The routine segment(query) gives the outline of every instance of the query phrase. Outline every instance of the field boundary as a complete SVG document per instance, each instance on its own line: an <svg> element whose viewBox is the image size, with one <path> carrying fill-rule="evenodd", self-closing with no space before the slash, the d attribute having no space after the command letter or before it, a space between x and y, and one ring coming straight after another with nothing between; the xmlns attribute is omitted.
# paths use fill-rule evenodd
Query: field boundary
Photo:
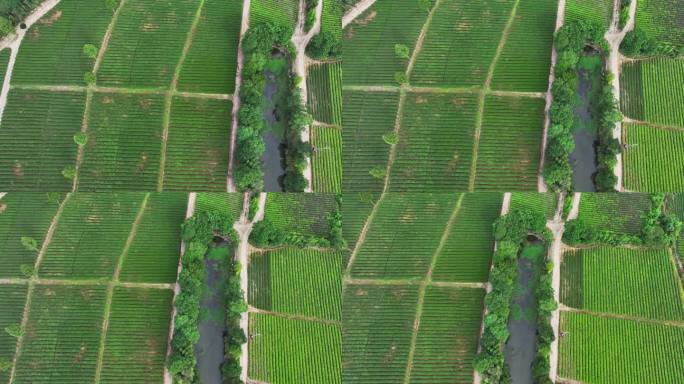
<svg viewBox="0 0 684 384"><path fill-rule="evenodd" d="M365 279L349 278L344 280L344 284L355 285L390 285L397 286L408 285L408 286L421 284L423 280L419 278L407 279ZM434 286L441 287L464 288L472 288L487 289L487 282L468 282L446 281L430 281L429 285Z"/></svg>
<svg viewBox="0 0 684 384"><path fill-rule="evenodd" d="M542 99L546 97L544 92L529 92L509 91L485 89L481 86L455 87L436 87L414 86L408 85L404 86L384 85L372 85L368 86L362 85L344 85L341 90L346 91L373 92L387 92L398 93L403 89L411 93L451 94L480 94L484 93L487 96L517 97L538 98Z"/></svg>
<svg viewBox="0 0 684 384"><path fill-rule="evenodd" d="M248 305L248 313L254 313L284 318L292 320L306 321L326 324L340 326L342 325L341 321L320 318L311 316L300 315L261 309Z"/></svg>
<svg viewBox="0 0 684 384"><path fill-rule="evenodd" d="M107 86L101 87L96 85L91 87L74 85L52 85L12 84L11 89L35 91L64 92L71 92L76 93L83 92L87 92L89 88L95 93L133 94L150 95L165 95L170 92L163 87L153 88L116 87ZM171 96L177 96L193 98L200 98L222 100L233 100L234 94L207 93L180 91L174 90Z"/></svg>
<svg viewBox="0 0 684 384"><path fill-rule="evenodd" d="M468 191L474 191L476 178L480 139L484 117L485 107L487 92L491 90L491 84L497 64L505 47L513 24L516 16L520 0L515 0L508 19L505 25L494 56L490 64L485 82L479 96L477 113L475 123L475 128L471 161L471 166L468 187Z"/></svg>
<svg viewBox="0 0 684 384"><path fill-rule="evenodd" d="M684 127L674 125L660 124L641 120L633 119L629 117L625 116L622 122L624 124L629 124L642 125L661 130L674 131L684 131Z"/></svg>
<svg viewBox="0 0 684 384"><path fill-rule="evenodd" d="M610 318L626 320L643 323L653 324L676 327L680 328L684 328L684 321L660 320L636 316L606 312L601 312L583 309L580 309L568 306L559 302L560 311L566 312L579 313L605 318Z"/></svg>
<svg viewBox="0 0 684 384"><path fill-rule="evenodd" d="M63 201L60 204L56 212L51 221L42 244L36 258L34 266L34 275L30 279L26 279L28 284L25 305L20 325L22 330L24 330L28 323L33 293L37 280L38 280L37 275L45 253L51 241L59 221L62 215L64 208L71 196L71 194L67 194ZM12 384L14 380L16 373L17 362L20 356L25 335L21 335L17 340L9 378L9 383Z"/></svg>
<svg viewBox="0 0 684 384"><path fill-rule="evenodd" d="M100 341L96 366L94 383L100 383L107 334L113 298L115 287L114 283L119 281L119 277L125 260L131 245L136 237L138 227L141 221L146 209L150 194L146 193L143 198L141 205L135 218L131 226L127 240L121 253L118 258L116 267L113 274L112 278L107 285L107 289L101 330L100 333Z"/></svg>
<svg viewBox="0 0 684 384"><path fill-rule="evenodd" d="M121 0L116 10L113 15L105 33L94 64L92 74L96 76L109 44L110 39L121 12L127 0ZM86 97L82 122L81 127L81 133L87 134L89 126L90 110L92 105L93 89L96 85L96 80L94 84L86 86ZM78 185L80 173L80 168L83 160L85 149L85 145L79 145L78 148L75 166L75 173L72 185L72 191L75 192L78 190Z"/></svg>
<svg viewBox="0 0 684 384"><path fill-rule="evenodd" d="M173 99L173 95L176 90L182 68L192 44L202 13L205 0L200 0L194 18L188 31L181 55L176 65L171 83L165 95L164 110L162 123L163 129L161 140L161 144L157 187L157 192L162 192L165 176L165 170L167 146L169 132L171 121L171 115Z"/></svg>

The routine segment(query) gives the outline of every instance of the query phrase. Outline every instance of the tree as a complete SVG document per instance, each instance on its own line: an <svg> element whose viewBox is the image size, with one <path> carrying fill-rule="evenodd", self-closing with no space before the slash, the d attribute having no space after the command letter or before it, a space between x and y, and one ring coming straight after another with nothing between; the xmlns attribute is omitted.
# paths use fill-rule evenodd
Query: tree
<svg viewBox="0 0 684 384"><path fill-rule="evenodd" d="M23 264L21 265L20 266L20 270L22 274L23 275L27 278L32 278L35 274L35 268L33 265L27 264Z"/></svg>
<svg viewBox="0 0 684 384"><path fill-rule="evenodd" d="M399 58L408 59L409 59L409 49L406 45L402 44L395 44L394 48L395 52L395 53Z"/></svg>
<svg viewBox="0 0 684 384"><path fill-rule="evenodd" d="M418 0L419 8L427 12L429 12L431 7L431 0Z"/></svg>
<svg viewBox="0 0 684 384"><path fill-rule="evenodd" d="M83 47L83 52L85 56L91 59L95 60L97 57L98 53L98 49L95 45L91 44L85 44Z"/></svg>
<svg viewBox="0 0 684 384"><path fill-rule="evenodd" d="M0 16L0 36L7 36L13 34L15 30L14 26L12 24L7 18Z"/></svg>
<svg viewBox="0 0 684 384"><path fill-rule="evenodd" d="M79 132L73 136L73 139L76 144L80 146L83 146L87 143L88 139L88 138L87 134L83 132Z"/></svg>
<svg viewBox="0 0 684 384"><path fill-rule="evenodd" d="M25 332L21 326L22 325L16 324L15 324L5 327L5 329L6 333L13 337L18 338L22 337L23 336Z"/></svg>
<svg viewBox="0 0 684 384"><path fill-rule="evenodd" d="M34 238L26 236L22 236L20 239L21 243L24 247L26 249L30 251L37 251L38 249L37 241Z"/></svg>
<svg viewBox="0 0 684 384"><path fill-rule="evenodd" d="M390 145L395 145L399 142L399 138L397 134L394 132L390 132L382 135L382 138L384 142Z"/></svg>
<svg viewBox="0 0 684 384"><path fill-rule="evenodd" d="M108 9L113 12L115 11L118 6L119 2L119 0L105 0L105 4L107 8Z"/></svg>
<svg viewBox="0 0 684 384"><path fill-rule="evenodd" d="M76 175L76 171L75 167L71 166L67 166L62 170L62 174L65 178L70 179L74 179Z"/></svg>
<svg viewBox="0 0 684 384"><path fill-rule="evenodd" d="M398 84L403 85L407 84L408 82L408 76L403 72L395 72L395 80Z"/></svg>
<svg viewBox="0 0 684 384"><path fill-rule="evenodd" d="M383 179L385 176L385 169L380 167L373 167L369 172L369 174L375 178L379 179Z"/></svg>
<svg viewBox="0 0 684 384"><path fill-rule="evenodd" d="M62 195L58 192L48 192L47 195L47 201L51 203L59 204Z"/></svg>
<svg viewBox="0 0 684 384"><path fill-rule="evenodd" d="M3 358L1 359L0 360L0 372L6 372L11 368L12 364L8 359Z"/></svg>
<svg viewBox="0 0 684 384"><path fill-rule="evenodd" d="M94 85L96 81L96 77L95 73L91 72L86 72L84 75L84 82L89 86Z"/></svg>

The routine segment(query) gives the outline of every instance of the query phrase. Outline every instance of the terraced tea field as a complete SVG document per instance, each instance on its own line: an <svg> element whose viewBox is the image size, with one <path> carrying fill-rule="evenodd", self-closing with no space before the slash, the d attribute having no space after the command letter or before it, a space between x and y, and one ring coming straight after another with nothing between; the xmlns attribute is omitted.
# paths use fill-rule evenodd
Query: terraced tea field
<svg viewBox="0 0 684 384"><path fill-rule="evenodd" d="M680 191L684 187L681 176L684 167L676 153L681 148L684 137L684 113L678 106L684 104L684 90L676 84L684 83L684 60L657 58L628 62L622 65L621 82L621 108L628 123L623 125L623 141L626 146L624 157L625 189L635 191Z"/></svg>
<svg viewBox="0 0 684 384"><path fill-rule="evenodd" d="M477 351L485 292L494 244L491 224L500 214L503 195L495 193L457 194L400 193L390 192L377 197L346 194L343 209L346 235L352 253L345 269L342 324L343 382L366 382L370 380L382 383L410 382L423 383L470 383L473 379L473 362Z"/></svg>
<svg viewBox="0 0 684 384"><path fill-rule="evenodd" d="M11 193L1 198L0 231L3 245L1 263L0 302L4 308L0 319L1 327L19 327L23 330L16 339L3 332L0 359L8 368L0 376L3 380L18 383L88 382L108 383L118 382L124 374L131 383L163 382L167 350L174 282L176 278L180 244L180 224L184 218L187 195L170 193L160 194L127 193L123 194L91 194L85 193L48 195L44 193ZM30 237L36 240L36 250L22 247L21 237Z"/></svg>
<svg viewBox="0 0 684 384"><path fill-rule="evenodd" d="M430 9L421 9L419 3L411 0L389 1L377 1L344 29L343 96L343 191L360 191L536 190L544 115L544 98L548 83L552 40L557 10L556 1L486 1L475 4L461 0L444 0L426 2ZM403 45L408 51L400 54Z"/></svg>
<svg viewBox="0 0 684 384"><path fill-rule="evenodd" d="M642 216L647 212L650 207L650 203L648 195L644 194L616 194L582 193L580 201L578 219L584 222L590 227L596 230L607 230L617 233L640 234L642 226Z"/></svg>
<svg viewBox="0 0 684 384"><path fill-rule="evenodd" d="M237 63L237 52L242 12L242 0L150 2L141 0L122 0L114 3L114 11L107 9L104 1L85 4L78 0L63 0L29 29L19 51L10 86L8 101L0 128L0 186L7 190L98 191L123 190L226 190L230 141L230 124ZM85 43L94 45L97 51L95 57L87 57L83 51ZM73 136L81 131L87 138L84 146L76 145ZM84 82L84 73L92 73L93 81Z"/></svg>

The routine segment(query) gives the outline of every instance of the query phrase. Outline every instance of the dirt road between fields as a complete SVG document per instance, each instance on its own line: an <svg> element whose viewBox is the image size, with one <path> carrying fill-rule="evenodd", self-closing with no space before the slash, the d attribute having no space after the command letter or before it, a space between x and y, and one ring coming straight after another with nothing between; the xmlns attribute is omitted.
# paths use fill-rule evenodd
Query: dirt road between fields
<svg viewBox="0 0 684 384"><path fill-rule="evenodd" d="M236 140L239 123L238 116L240 105L240 89L242 81L242 71L244 64L244 55L242 49L242 41L245 34L249 28L249 18L251 6L251 0L244 0L243 5L241 22L240 37L238 45L235 87L233 98L231 132L229 147L229 160L227 176L227 192L235 192L236 188L233 177L236 146Z"/></svg>
<svg viewBox="0 0 684 384"><path fill-rule="evenodd" d="M21 43L29 28L58 4L61 0L47 0L38 7L24 20L25 28L17 27L15 34L7 37L0 41L0 50L7 49L11 50L10 58L6 69L5 76L0 94L0 123L7 103L7 101L13 70Z"/></svg>
<svg viewBox="0 0 684 384"><path fill-rule="evenodd" d="M546 227L550 230L553 236L548 258L553 263L552 278L552 286L554 293L554 300L560 304L560 286L561 276L560 271L563 246L562 239L565 223L562 218L563 206L564 206L565 194L561 193L558 198L557 208L553 219L547 221ZM549 356L550 365L549 376L552 382L555 382L557 376L559 352L558 351L560 319L560 309L558 308L552 312L550 321L554 334L554 340L551 344L550 357ZM573 202L575 201L573 196Z"/></svg>
<svg viewBox="0 0 684 384"><path fill-rule="evenodd" d="M631 1L629 11L629 18L624 28L619 31L620 7L621 0L614 0L613 16L609 30L604 36L609 45L610 49L609 56L606 65L607 70L613 75L613 91L615 99L619 107L620 95L620 68L621 56L619 48L626 34L634 28L637 2L636 0ZM624 191L623 164L623 158L622 154L617 154L617 163L614 169L614 172L617 179L616 187L617 191ZM613 130L613 137L622 144L622 122L617 122Z"/></svg>
<svg viewBox="0 0 684 384"><path fill-rule="evenodd" d="M348 12L343 15L342 22L342 27L343 29L363 13L374 4L377 0L362 0L357 3Z"/></svg>
<svg viewBox="0 0 684 384"><path fill-rule="evenodd" d="M550 109L553 101L552 90L553 83L555 80L555 67L557 60L557 53L554 43L552 46L551 60L551 64L547 90L545 99L546 101L544 113L545 114L544 123L542 143L538 173L538 192L547 192L548 189L543 176L546 146L548 138L548 130L550 126ZM556 32L563 26L565 14L565 0L559 0L556 20L555 31Z"/></svg>
<svg viewBox="0 0 684 384"><path fill-rule="evenodd" d="M248 289L249 240L249 236L252 230L253 224L263 219L264 215L267 194L262 192L259 196L258 210L250 223L249 219L250 199L249 193L245 193L243 201L243 209L240 217L233 227L237 232L239 239L235 257L240 264L240 285L245 303L249 303L247 295ZM241 380L247 382L248 366L248 343L242 344L242 351L240 360L241 372ZM240 326L245 333L245 335L249 335L249 313L245 312L241 315Z"/></svg>

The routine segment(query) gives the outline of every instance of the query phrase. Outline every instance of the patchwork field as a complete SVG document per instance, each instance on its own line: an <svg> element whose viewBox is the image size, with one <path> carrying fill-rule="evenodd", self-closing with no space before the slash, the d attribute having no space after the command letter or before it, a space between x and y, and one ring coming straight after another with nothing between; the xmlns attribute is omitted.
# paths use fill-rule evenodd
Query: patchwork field
<svg viewBox="0 0 684 384"><path fill-rule="evenodd" d="M459 0L429 1L427 10L411 0L379 1L347 26L344 32L343 90L344 94L343 133L344 157L344 191L371 191L508 190L536 190L544 112L544 93L547 89L553 31L557 9L555 1L486 1L474 4ZM380 94L384 96L382 103L369 102Z"/></svg>
<svg viewBox="0 0 684 384"><path fill-rule="evenodd" d="M14 383L30 383L119 382L123 374L129 383L163 382L172 300L180 247L180 224L184 217L187 194L158 194L127 193L123 194L77 194L11 193L0 200L0 236L3 240L2 259L0 266L1 276L9 278L0 285L0 299L3 309L0 321L2 328L18 327L21 331L16 339L5 332L1 334L0 360L7 369L2 371L0 378L7 380L12 374ZM35 239L35 247L26 247L21 237Z"/></svg>
<svg viewBox="0 0 684 384"><path fill-rule="evenodd" d="M226 190L230 140L231 98L234 91L242 0L232 0L153 2L134 0L114 3L115 9L108 9L104 2L83 3L77 0L64 0L31 27L21 45L12 77L8 103L0 127L0 187L5 190L100 191L143 190ZM95 46L95 55L90 57L83 52L85 43ZM85 145L77 145L73 136L80 132L85 133Z"/></svg>

